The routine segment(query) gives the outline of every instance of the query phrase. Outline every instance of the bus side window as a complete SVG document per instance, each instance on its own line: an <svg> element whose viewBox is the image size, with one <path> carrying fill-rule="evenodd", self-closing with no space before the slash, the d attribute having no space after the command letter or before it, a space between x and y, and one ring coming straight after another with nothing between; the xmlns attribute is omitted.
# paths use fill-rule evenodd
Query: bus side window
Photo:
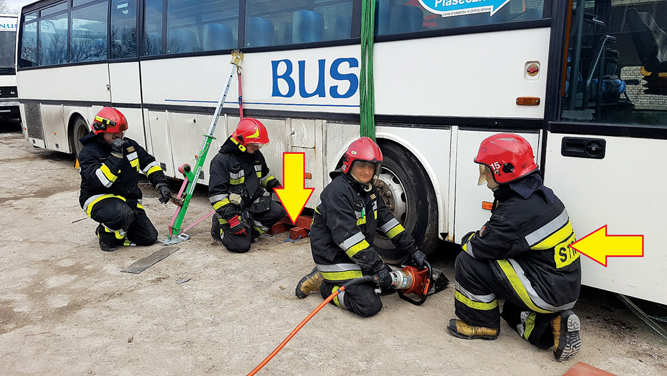
<svg viewBox="0 0 667 376"><path fill-rule="evenodd" d="M293 30L292 35L294 43L301 43L318 42L323 40L324 24L323 16L318 12L306 10L299 10L294 12L293 17Z"/></svg>
<svg viewBox="0 0 667 376"><path fill-rule="evenodd" d="M246 46L251 47L269 46L273 45L274 40L273 36L274 30L273 22L269 19L258 17L248 17L246 24Z"/></svg>
<svg viewBox="0 0 667 376"><path fill-rule="evenodd" d="M350 38L351 34L351 17L334 15L327 17L326 21L325 35L326 33L326 40L335 40L346 39Z"/></svg>
<svg viewBox="0 0 667 376"><path fill-rule="evenodd" d="M423 13L420 8L406 5L396 4L391 8L389 34L398 34L418 31L422 30L423 17Z"/></svg>
<svg viewBox="0 0 667 376"><path fill-rule="evenodd" d="M197 38L196 34L193 31L185 29L173 29L169 31L168 38L169 43L168 48L168 53L184 53L197 51L199 50Z"/></svg>
<svg viewBox="0 0 667 376"><path fill-rule="evenodd" d="M278 45L284 45L293 44L292 40L293 22L281 22L279 25L277 39L276 41Z"/></svg>
<svg viewBox="0 0 667 376"><path fill-rule="evenodd" d="M380 0L376 2L376 10L375 35L385 35L390 34L391 7L388 1Z"/></svg>
<svg viewBox="0 0 667 376"><path fill-rule="evenodd" d="M203 34L202 43L204 51L220 50L231 49L236 47L231 27L225 24L211 23L203 25Z"/></svg>

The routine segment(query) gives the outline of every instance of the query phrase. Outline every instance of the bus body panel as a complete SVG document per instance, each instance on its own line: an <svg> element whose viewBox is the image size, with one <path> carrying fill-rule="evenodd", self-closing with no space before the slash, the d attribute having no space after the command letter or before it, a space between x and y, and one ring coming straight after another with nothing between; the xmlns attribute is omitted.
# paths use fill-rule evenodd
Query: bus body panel
<svg viewBox="0 0 667 376"><path fill-rule="evenodd" d="M544 118L544 95L546 88L548 49L550 32L547 28L449 36L416 40L408 40L375 44L374 56L375 100L376 113L391 115L416 114L428 116L511 118ZM538 106L518 106L515 101L519 97L538 97L542 100ZM533 77L527 75L526 70L527 63L539 63L539 73Z"/></svg>
<svg viewBox="0 0 667 376"><path fill-rule="evenodd" d="M114 103L141 103L141 82L139 72L139 63L135 62L128 62L124 63L109 63L109 80L111 92L111 101Z"/></svg>
<svg viewBox="0 0 667 376"><path fill-rule="evenodd" d="M547 162L545 174L545 184L551 187L567 208L578 240L607 224L607 235L644 235L643 257L608 257L606 267L582 255L582 283L586 285L667 305L667 249L664 244L665 222L664 217L667 210L667 204L664 198L664 184L660 184L662 173L661 167L667 147L667 140L587 135L574 135L549 133L547 141ZM563 137L591 137L607 140L604 159L575 158L560 155Z"/></svg>
<svg viewBox="0 0 667 376"><path fill-rule="evenodd" d="M18 20L16 15L0 15L0 120L19 120L20 116L15 69L16 33Z"/></svg>
<svg viewBox="0 0 667 376"><path fill-rule="evenodd" d="M17 81L21 88L20 99L25 100L63 101L66 97L68 102L74 101L97 102L110 102L109 79L107 63L102 64L96 64L73 66L55 67L48 69L23 70L18 72Z"/></svg>
<svg viewBox="0 0 667 376"><path fill-rule="evenodd" d="M456 170L453 176L456 192L454 211L454 220L453 233L456 238L451 240L458 243L467 232L479 230L489 219L491 215L490 210L482 209L482 202L494 203L493 192L485 185L477 185L479 174L479 165L474 161L482 141L486 138L499 132L490 131L468 130L459 130L457 137L457 154L451 157L455 159ZM512 132L520 135L526 139L536 151L540 135L536 132Z"/></svg>

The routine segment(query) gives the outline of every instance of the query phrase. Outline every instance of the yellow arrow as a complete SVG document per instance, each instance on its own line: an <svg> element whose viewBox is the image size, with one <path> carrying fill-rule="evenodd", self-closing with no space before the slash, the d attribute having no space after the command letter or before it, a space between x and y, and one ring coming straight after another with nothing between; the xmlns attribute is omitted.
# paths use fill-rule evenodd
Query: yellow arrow
<svg viewBox="0 0 667 376"><path fill-rule="evenodd" d="M305 188L305 153L301 152L299 153L283 152L283 180L284 188L274 189L293 224L295 224L312 193L315 188Z"/></svg>
<svg viewBox="0 0 667 376"><path fill-rule="evenodd" d="M597 262L606 267L608 257L643 257L644 249L644 235L607 235L607 225L606 225L580 239L569 246Z"/></svg>

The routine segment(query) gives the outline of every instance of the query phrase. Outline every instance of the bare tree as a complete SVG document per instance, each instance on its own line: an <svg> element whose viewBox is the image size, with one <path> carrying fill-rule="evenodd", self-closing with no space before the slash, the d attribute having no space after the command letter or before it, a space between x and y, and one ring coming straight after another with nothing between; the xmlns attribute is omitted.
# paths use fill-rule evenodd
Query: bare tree
<svg viewBox="0 0 667 376"><path fill-rule="evenodd" d="M17 14L19 13L19 9L18 8L14 9L13 10L7 2L7 0L0 0L0 14Z"/></svg>

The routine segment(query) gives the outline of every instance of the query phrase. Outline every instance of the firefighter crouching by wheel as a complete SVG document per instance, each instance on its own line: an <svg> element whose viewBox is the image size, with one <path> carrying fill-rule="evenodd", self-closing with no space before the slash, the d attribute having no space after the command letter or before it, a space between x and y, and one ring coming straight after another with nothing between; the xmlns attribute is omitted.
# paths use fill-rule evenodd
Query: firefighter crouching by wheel
<svg viewBox="0 0 667 376"><path fill-rule="evenodd" d="M305 298L311 291L320 290L324 300L347 281L366 275L377 275L380 289L387 292L392 283L391 268L384 263L372 245L378 227L390 238L396 247L410 254L415 265L422 269L426 256L417 247L413 239L393 216L380 197L374 184L378 177L383 159L380 149L374 141L366 136L352 142L345 154L342 168L331 173L333 180L322 192L316 207L310 235L312 253L316 268L299 282L296 289L297 298ZM365 283L351 286L331 301L338 307L349 310L364 317L373 316L381 310L383 304L375 291L376 287L375 283Z"/></svg>
<svg viewBox="0 0 667 376"><path fill-rule="evenodd" d="M239 123L235 131L225 142L210 164L209 200L216 212L213 216L211 234L214 240L221 243L231 252L243 253L249 251L252 242L285 216L285 210L281 205L271 199L271 194L277 188L281 188L280 182L270 174L264 156L258 149L269 143L268 133L265 127L259 120L252 118L244 118Z"/></svg>
<svg viewBox="0 0 667 376"><path fill-rule="evenodd" d="M84 146L79 155L81 179L80 204L89 217L99 223L96 232L99 239L99 246L104 251L115 251L118 246L136 245L147 246L157 242L158 233L148 217L142 205L142 193L138 186L139 172L144 172L152 184L161 194L160 202L166 203L171 196L166 177L154 157L149 154L134 140L123 137L128 125L125 116L114 108L104 107L95 117L91 125L91 132L80 140Z"/></svg>
<svg viewBox="0 0 667 376"><path fill-rule="evenodd" d="M478 231L465 235L462 240L463 252L456 258L455 269L456 277L455 312L459 319L451 319L447 328L452 335L465 339L497 339L501 317L526 340L542 349L553 348L555 359L562 362L577 353L582 345L579 337L580 321L571 310L579 297L581 277L579 253L568 246L576 240L565 206L548 187L544 186L529 143L523 138L514 134L497 134L482 141L475 162L480 165L480 185L485 182L492 191L495 199L490 220ZM499 307L498 298L506 299L501 313Z"/></svg>

